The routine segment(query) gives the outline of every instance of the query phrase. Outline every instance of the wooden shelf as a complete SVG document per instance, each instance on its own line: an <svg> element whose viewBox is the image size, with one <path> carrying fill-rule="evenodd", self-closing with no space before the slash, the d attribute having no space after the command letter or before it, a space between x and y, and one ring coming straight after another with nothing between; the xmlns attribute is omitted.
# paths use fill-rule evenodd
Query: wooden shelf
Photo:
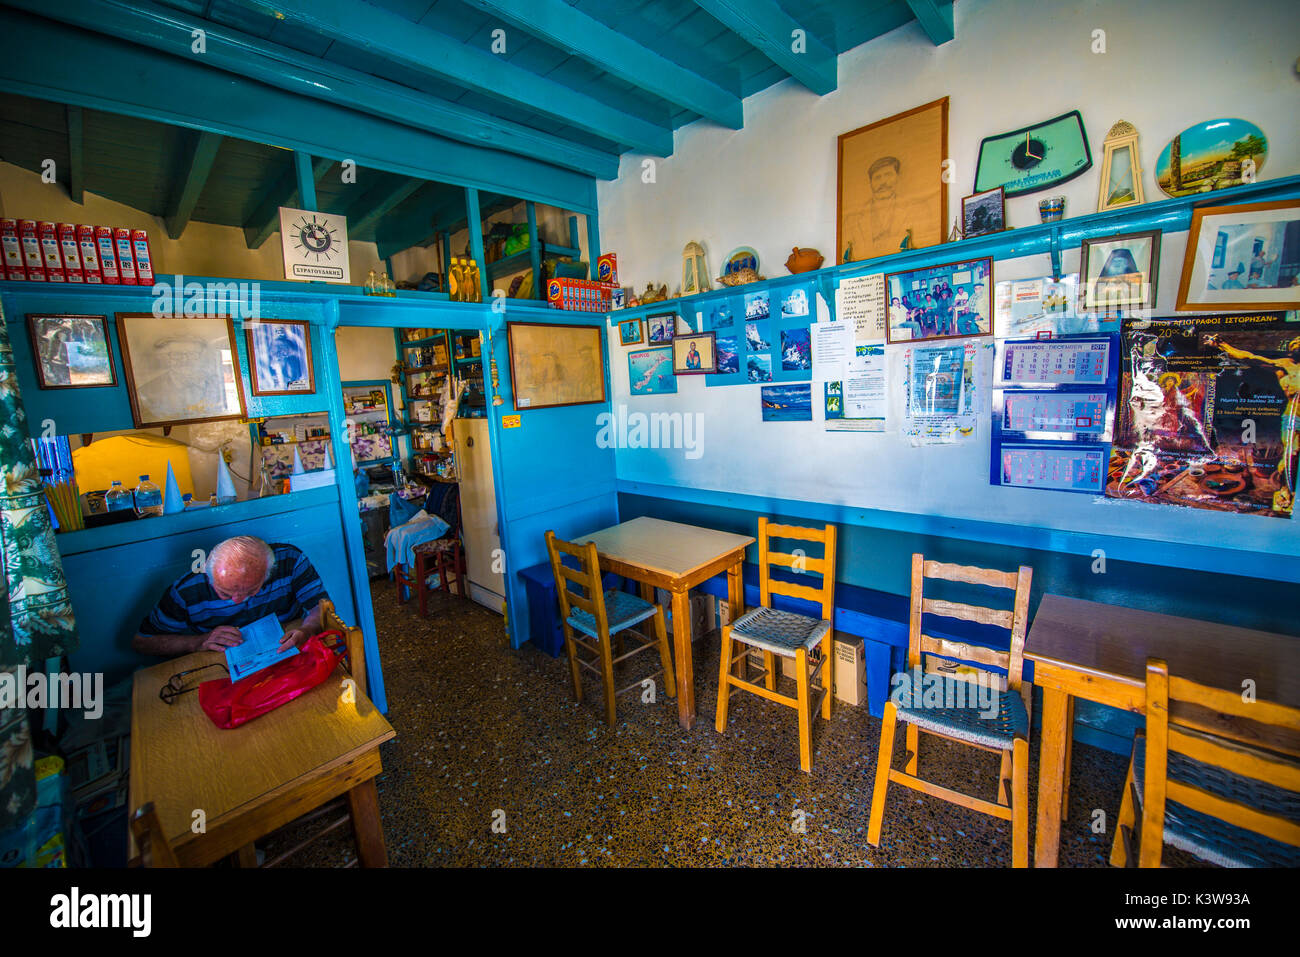
<svg viewBox="0 0 1300 957"><path fill-rule="evenodd" d="M499 259L487 265L488 277L493 279L531 269L531 249L526 249L521 252ZM539 255L539 262L568 257L578 262L581 258L581 252L577 248L542 243Z"/></svg>
<svg viewBox="0 0 1300 957"><path fill-rule="evenodd" d="M439 372L445 374L450 371L448 366L421 366L412 368L406 369L404 373L406 375L435 372Z"/></svg>

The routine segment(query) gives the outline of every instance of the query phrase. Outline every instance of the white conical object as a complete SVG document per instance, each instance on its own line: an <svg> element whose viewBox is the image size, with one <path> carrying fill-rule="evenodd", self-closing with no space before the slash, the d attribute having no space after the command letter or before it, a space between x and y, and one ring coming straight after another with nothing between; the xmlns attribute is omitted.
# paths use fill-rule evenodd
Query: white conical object
<svg viewBox="0 0 1300 957"><path fill-rule="evenodd" d="M334 468L333 460L329 442L326 442L324 446L324 458L322 468L325 470L329 470Z"/></svg>
<svg viewBox="0 0 1300 957"><path fill-rule="evenodd" d="M216 490L217 504L227 504L235 502L237 498L230 471L223 455L219 451L218 460Z"/></svg>
<svg viewBox="0 0 1300 957"><path fill-rule="evenodd" d="M295 445L293 455L293 463L292 474L303 474L305 471L300 455L298 447Z"/></svg>

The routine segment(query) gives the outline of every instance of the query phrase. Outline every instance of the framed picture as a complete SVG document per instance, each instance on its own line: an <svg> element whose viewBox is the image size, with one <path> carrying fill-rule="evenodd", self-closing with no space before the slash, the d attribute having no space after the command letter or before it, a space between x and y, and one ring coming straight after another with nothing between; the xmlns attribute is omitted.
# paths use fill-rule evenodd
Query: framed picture
<svg viewBox="0 0 1300 957"><path fill-rule="evenodd" d="M1000 186L989 190L973 194L962 199L962 238L970 238L1002 231L1006 228L1005 221L1005 203L1004 188Z"/></svg>
<svg viewBox="0 0 1300 957"><path fill-rule="evenodd" d="M40 389L112 387L117 385L116 373L111 354L106 316L29 314L27 318L29 335Z"/></svg>
<svg viewBox="0 0 1300 957"><path fill-rule="evenodd" d="M1285 201L1194 209L1176 305L1177 310L1245 309L1300 309L1300 200Z"/></svg>
<svg viewBox="0 0 1300 957"><path fill-rule="evenodd" d="M947 235L947 194L941 177L947 152L948 97L924 105L841 135L838 139L837 263L860 261L944 242Z"/></svg>
<svg viewBox="0 0 1300 957"><path fill-rule="evenodd" d="M993 335L993 313L991 307L991 293L993 286L992 261L989 257L900 272L886 275L886 295L888 302L887 342L895 342Z"/></svg>
<svg viewBox="0 0 1300 957"><path fill-rule="evenodd" d="M673 373L678 375L712 373L717 372L717 356L714 332L683 334L674 337L672 344L673 356Z"/></svg>
<svg viewBox="0 0 1300 957"><path fill-rule="evenodd" d="M512 390L516 410L522 410L604 402L606 394L601 327L594 326L520 322L507 322Z"/></svg>
<svg viewBox="0 0 1300 957"><path fill-rule="evenodd" d="M678 318L675 312L649 315L645 318L648 336L648 344L662 344L670 342L676 333L677 322Z"/></svg>
<svg viewBox="0 0 1300 957"><path fill-rule="evenodd" d="M1084 312L1113 311L1117 309L1151 309L1155 308L1161 232L1157 230L1095 239L1083 239L1081 250L1081 282Z"/></svg>
<svg viewBox="0 0 1300 957"><path fill-rule="evenodd" d="M672 371L672 349L667 347L628 351L629 391L632 396L668 394L677 393L677 383Z"/></svg>
<svg viewBox="0 0 1300 957"><path fill-rule="evenodd" d="M315 392L311 349L308 322L292 320L262 320L246 327L251 392L255 395L286 395Z"/></svg>
<svg viewBox="0 0 1300 957"><path fill-rule="evenodd" d="M157 317L150 313L117 313L116 320L130 404L136 429L244 418L245 409L232 320L228 318Z"/></svg>
<svg viewBox="0 0 1300 957"><path fill-rule="evenodd" d="M644 320L640 318L633 318L617 322L621 346L630 346L645 343Z"/></svg>

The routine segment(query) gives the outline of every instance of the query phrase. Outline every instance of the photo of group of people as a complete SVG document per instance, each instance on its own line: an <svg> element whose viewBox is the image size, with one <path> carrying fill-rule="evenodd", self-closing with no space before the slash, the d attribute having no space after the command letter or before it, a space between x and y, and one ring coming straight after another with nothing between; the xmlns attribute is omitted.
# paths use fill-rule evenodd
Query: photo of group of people
<svg viewBox="0 0 1300 957"><path fill-rule="evenodd" d="M886 290L889 298L887 336L889 342L987 335L992 335L991 290L992 271L990 259L983 259L911 271L889 274L886 279Z"/></svg>

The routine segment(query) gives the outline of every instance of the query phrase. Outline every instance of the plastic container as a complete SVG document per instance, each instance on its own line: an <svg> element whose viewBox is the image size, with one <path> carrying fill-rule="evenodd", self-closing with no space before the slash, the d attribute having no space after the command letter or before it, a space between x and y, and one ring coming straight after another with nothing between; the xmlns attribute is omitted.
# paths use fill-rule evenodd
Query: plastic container
<svg viewBox="0 0 1300 957"><path fill-rule="evenodd" d="M120 481L113 481L110 488L105 495L106 511L111 512L133 509L133 497L131 492L123 487Z"/></svg>
<svg viewBox="0 0 1300 957"><path fill-rule="evenodd" d="M150 481L148 475L140 475L140 482L134 491L134 505L137 516L142 517L163 515L163 498L161 489L155 484Z"/></svg>

